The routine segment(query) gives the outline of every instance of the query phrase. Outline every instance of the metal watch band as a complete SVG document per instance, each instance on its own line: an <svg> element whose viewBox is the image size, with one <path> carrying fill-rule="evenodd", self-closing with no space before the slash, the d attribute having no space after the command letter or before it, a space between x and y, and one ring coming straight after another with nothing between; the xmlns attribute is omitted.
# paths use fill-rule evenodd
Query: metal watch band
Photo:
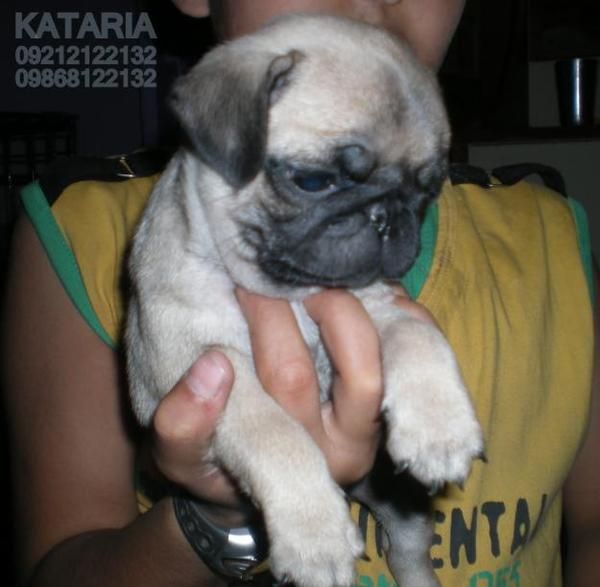
<svg viewBox="0 0 600 587"><path fill-rule="evenodd" d="M184 535L194 550L200 558L212 571L221 576L239 581L250 581L254 578L251 573L254 567L266 559L268 554L268 547L266 535L261 524L230 528L220 526L211 521L204 513L202 503L190 497L177 495L172 498L175 515Z"/></svg>

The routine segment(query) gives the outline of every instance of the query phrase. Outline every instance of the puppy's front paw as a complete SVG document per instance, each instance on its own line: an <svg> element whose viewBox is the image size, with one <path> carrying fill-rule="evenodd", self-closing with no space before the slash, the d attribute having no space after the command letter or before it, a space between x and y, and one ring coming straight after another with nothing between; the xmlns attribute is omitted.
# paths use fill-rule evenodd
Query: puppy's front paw
<svg viewBox="0 0 600 587"><path fill-rule="evenodd" d="M313 486L310 497L299 503L290 496L289 503L284 509L272 508L267 519L271 541L270 556L270 565L274 576L281 580L291 581L296 587L348 587L353 584L354 574L354 560L363 553L363 541L357 528L350 518L348 506L340 490L332 484L325 490L322 486Z"/></svg>
<svg viewBox="0 0 600 587"><path fill-rule="evenodd" d="M482 457L484 449L481 430L475 418L465 410L461 415L455 406L444 406L441 401L436 408L440 417L426 421L422 418L416 418L410 423L404 422L390 425L387 443L388 452L400 470L407 470L417 479L435 492L448 481L462 485L468 476L474 459ZM389 416L390 421L395 419Z"/></svg>
<svg viewBox="0 0 600 587"><path fill-rule="evenodd" d="M435 492L446 482L463 484L468 476L473 459L483 457L484 445L482 432L453 354L447 342L439 333L432 331L425 347L428 352L415 357L402 356L386 375L386 393L383 405L388 423L388 434L387 447L390 455L400 470L407 470L417 479Z"/></svg>

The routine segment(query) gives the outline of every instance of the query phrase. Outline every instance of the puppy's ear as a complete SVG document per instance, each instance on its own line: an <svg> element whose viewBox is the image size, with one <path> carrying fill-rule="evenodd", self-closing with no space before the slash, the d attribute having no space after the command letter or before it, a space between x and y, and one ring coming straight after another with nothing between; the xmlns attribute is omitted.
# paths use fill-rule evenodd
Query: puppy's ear
<svg viewBox="0 0 600 587"><path fill-rule="evenodd" d="M225 45L209 54L187 74L175 83L171 95L170 103L174 112L193 147L204 161L215 170L231 185L238 188L256 176L264 162L266 145L269 108L282 94L290 82L294 68L303 57L301 53L294 50L276 57L263 51L251 51L243 53Z"/></svg>

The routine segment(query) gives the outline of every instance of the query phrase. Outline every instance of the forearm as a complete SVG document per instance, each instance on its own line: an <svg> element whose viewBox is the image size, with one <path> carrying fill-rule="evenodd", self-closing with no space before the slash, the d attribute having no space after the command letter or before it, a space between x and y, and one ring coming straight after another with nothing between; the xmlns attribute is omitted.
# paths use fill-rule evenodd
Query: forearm
<svg viewBox="0 0 600 587"><path fill-rule="evenodd" d="M179 528L174 515L171 501L167 499L156 504L150 511L122 529L96 531L76 536L61 543L51 550L37 566L30 583L31 587L48 586L70 587L121 586L142 585L146 587L170 585L177 587L220 587L226 583L214 576L201 562L186 541Z"/></svg>

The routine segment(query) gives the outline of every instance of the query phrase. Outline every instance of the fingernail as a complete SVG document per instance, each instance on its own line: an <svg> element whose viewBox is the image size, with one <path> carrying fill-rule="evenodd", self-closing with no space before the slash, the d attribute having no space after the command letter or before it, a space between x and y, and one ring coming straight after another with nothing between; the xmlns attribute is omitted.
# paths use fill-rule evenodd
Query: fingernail
<svg viewBox="0 0 600 587"><path fill-rule="evenodd" d="M205 400L213 399L219 392L223 391L226 378L226 371L223 362L225 360L219 353L210 351L198 359L189 370L186 376L186 383L194 394Z"/></svg>

